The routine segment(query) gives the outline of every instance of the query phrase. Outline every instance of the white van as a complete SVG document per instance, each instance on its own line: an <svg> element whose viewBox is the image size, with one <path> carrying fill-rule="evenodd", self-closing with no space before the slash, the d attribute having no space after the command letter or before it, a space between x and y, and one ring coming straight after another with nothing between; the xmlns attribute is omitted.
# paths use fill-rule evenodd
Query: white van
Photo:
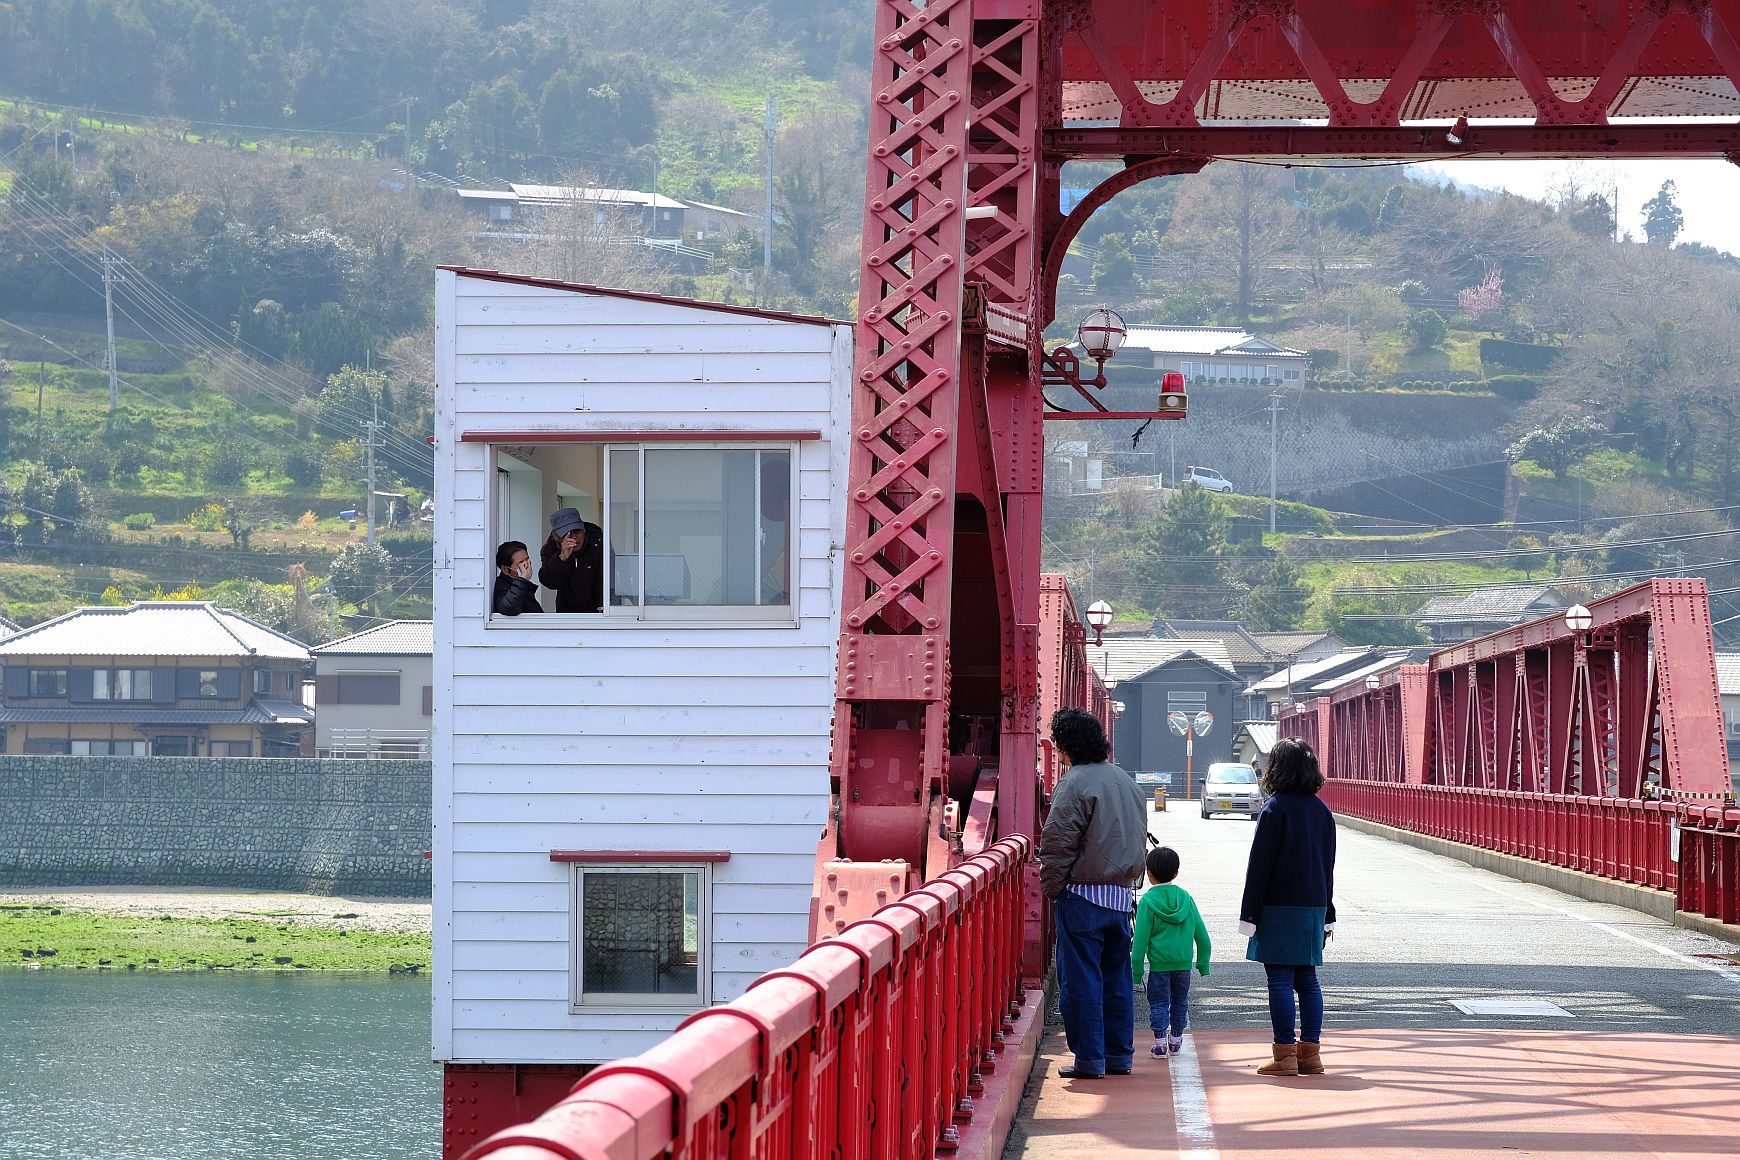
<svg viewBox="0 0 1740 1160"><path fill-rule="evenodd" d="M1217 762L1210 765L1204 777L1201 805L1201 816L1206 819L1217 813L1242 813L1254 819L1261 810L1266 800L1260 786L1256 769L1251 765L1235 762Z"/></svg>
<svg viewBox="0 0 1740 1160"><path fill-rule="evenodd" d="M1187 466L1179 480L1180 484L1195 484L1211 491L1226 493L1231 493L1234 489L1230 481L1213 469L1195 466Z"/></svg>

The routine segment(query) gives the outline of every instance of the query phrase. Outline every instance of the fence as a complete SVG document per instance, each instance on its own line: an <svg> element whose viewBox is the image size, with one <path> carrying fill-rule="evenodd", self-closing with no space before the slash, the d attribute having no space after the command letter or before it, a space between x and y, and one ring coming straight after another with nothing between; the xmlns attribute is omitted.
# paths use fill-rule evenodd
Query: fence
<svg viewBox="0 0 1740 1160"><path fill-rule="evenodd" d="M1731 923L1740 922L1740 808L1659 800L1644 800L1330 778L1321 795L1335 812L1438 838L1640 886L1675 893L1677 909Z"/></svg>
<svg viewBox="0 0 1740 1160"><path fill-rule="evenodd" d="M1002 839L973 859L809 949L792 967L766 973L739 1000L691 1016L672 1036L641 1056L600 1067L587 1075L568 1097L530 1123L497 1134L467 1153L467 1160L490 1156L505 1160L721 1160L767 1155L798 1160L920 1160L959 1141L955 1124L965 1121L1020 1006L1023 903L1022 867L1033 847L1029 838Z"/></svg>
<svg viewBox="0 0 1740 1160"><path fill-rule="evenodd" d="M358 728L354 729L333 729L327 732L317 752L317 757L325 759L401 759L428 760L430 756L430 731L426 729L387 729Z"/></svg>

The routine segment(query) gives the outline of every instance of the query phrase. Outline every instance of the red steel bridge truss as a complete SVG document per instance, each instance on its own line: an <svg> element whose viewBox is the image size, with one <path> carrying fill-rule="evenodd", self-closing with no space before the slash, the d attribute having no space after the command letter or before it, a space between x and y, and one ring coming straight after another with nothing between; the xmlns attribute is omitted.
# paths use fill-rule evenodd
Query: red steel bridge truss
<svg viewBox="0 0 1740 1160"><path fill-rule="evenodd" d="M1039 706L1066 703L1052 642L1042 648L1040 536L1046 418L1091 417L1106 410L1065 357L1043 346L1063 257L1084 221L1119 192L1150 178L1197 171L1214 161L1296 165L1399 162L1462 157L1740 158L1740 0L869 0L875 19L846 555L832 766L834 809L819 855L813 931L821 939L868 915L891 881L918 888L1007 837L1036 835L1044 802ZM1428 768L1392 759L1424 734L1446 740L1432 757L1479 774L1438 787L1464 793L1558 796L1569 787L1657 785L1677 791L1692 774L1674 728L1663 725L1658 748L1637 707L1651 698L1668 708L1688 694L1675 682L1644 692L1635 677L1639 642L1619 617L1612 644L1546 645L1547 672L1491 657L1403 676L1417 696L1386 692L1358 708L1377 729L1365 769ZM581 1132L547 1135L514 1156L767 1156L840 1154L812 1127L802 1148L760 1142L793 1108L787 1086L768 1082L756 1097L783 1107L735 1105L730 1138L692 1130L727 1105L692 1096L656 1108L606 1151ZM1021 977L1036 979L1045 964L1044 910L1029 866L1021 895ZM1062 168L1071 161L1112 161L1119 167L1068 214L1061 209ZM1537 725L1567 705L1589 738L1561 744ZM894 1156L923 1156L953 1131L925 1121ZM1443 728L1411 717L1448 690ZM903 1113L872 1097L865 1114L878 1120ZM834 1017L823 1003L812 1010L820 1034Z"/></svg>
<svg viewBox="0 0 1740 1160"><path fill-rule="evenodd" d="M1591 627L1574 630L1558 615L1439 650L1423 665L1403 665L1377 678L1375 689L1357 685L1284 713L1279 732L1311 741L1331 779L1325 795L1339 811L1443 838L1675 893L1678 908L1729 923L1740 922L1740 810L1734 809L1704 581L1698 578L1649 581L1590 603Z"/></svg>

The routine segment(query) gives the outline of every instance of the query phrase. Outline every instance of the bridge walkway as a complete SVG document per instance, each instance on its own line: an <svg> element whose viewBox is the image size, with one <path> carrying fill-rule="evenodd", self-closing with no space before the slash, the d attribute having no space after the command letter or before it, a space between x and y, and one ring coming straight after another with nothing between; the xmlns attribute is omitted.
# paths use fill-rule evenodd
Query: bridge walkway
<svg viewBox="0 0 1740 1160"><path fill-rule="evenodd" d="M1272 1080L1254 1074L1270 1040L1261 965L1247 962L1234 926L1252 823L1238 817L1201 820L1190 802L1152 817L1152 831L1183 858L1180 883L1194 894L1215 942L1210 978L1193 980L1189 1042L1183 1058L1163 1062L1150 1058L1145 1002L1138 997L1136 1070L1132 1076L1065 1082L1056 1073L1069 1059L1060 1026L1049 1028L1004 1160L1106 1160L1177 1152L1194 1160L1346 1153L1414 1160L1540 1154L1673 1157L1732 1156L1740 1135L1740 946L1617 906L1592 903L1344 827L1340 830L1337 890L1338 930L1321 973L1325 991L1324 1076ZM1550 1005L1528 1015L1459 1010L1458 1001Z"/></svg>

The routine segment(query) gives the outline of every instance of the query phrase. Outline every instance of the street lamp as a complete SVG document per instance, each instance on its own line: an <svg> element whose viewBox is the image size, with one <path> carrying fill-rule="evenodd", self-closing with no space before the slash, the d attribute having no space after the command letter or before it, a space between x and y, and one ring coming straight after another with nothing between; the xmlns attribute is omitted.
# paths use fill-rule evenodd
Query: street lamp
<svg viewBox="0 0 1740 1160"><path fill-rule="evenodd" d="M1380 686L1380 679L1378 675L1374 673L1367 676L1364 681L1365 688L1369 691L1376 691Z"/></svg>
<svg viewBox="0 0 1740 1160"><path fill-rule="evenodd" d="M1077 338L1086 356L1101 366L1117 354L1127 337L1127 328L1121 315L1108 307L1102 306L1084 317L1078 325Z"/></svg>
<svg viewBox="0 0 1740 1160"><path fill-rule="evenodd" d="M1102 634L1104 629L1114 620L1114 612L1111 605L1101 599L1090 604L1086 611L1086 620L1095 633L1094 645L1103 646Z"/></svg>
<svg viewBox="0 0 1740 1160"><path fill-rule="evenodd" d="M1110 704L1115 715L1120 715L1126 711L1126 702L1113 700Z"/></svg>
<svg viewBox="0 0 1740 1160"><path fill-rule="evenodd" d="M1593 618L1589 609L1581 604L1575 604L1565 610L1564 617L1566 625L1571 631L1581 633L1589 630L1592 626Z"/></svg>

